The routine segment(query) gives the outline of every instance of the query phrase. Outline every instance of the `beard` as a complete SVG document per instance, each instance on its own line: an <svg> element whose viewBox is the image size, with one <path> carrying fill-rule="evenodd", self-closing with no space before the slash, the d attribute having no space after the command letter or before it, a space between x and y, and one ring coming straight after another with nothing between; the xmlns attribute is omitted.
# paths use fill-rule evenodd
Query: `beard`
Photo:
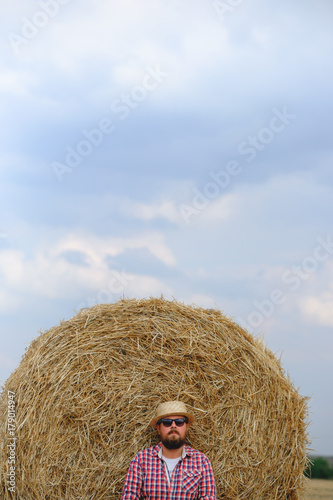
<svg viewBox="0 0 333 500"><path fill-rule="evenodd" d="M181 448L184 444L185 442L185 440L181 439L179 435L175 434L170 435L172 436L166 436L162 441L163 445L168 449L170 450L177 449Z"/></svg>

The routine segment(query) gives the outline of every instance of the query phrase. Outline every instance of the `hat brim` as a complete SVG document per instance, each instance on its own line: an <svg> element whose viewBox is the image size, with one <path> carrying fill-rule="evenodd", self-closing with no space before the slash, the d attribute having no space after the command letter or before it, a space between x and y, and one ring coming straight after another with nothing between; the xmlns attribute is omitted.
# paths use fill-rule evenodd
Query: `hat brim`
<svg viewBox="0 0 333 500"><path fill-rule="evenodd" d="M195 420L195 418L194 414L184 412L180 412L174 411L173 412L169 412L164 414L158 415L160 416L155 417L151 420L150 425L154 428L156 428L157 422L162 418L164 418L170 416L186 416L188 419L188 424L192 424Z"/></svg>

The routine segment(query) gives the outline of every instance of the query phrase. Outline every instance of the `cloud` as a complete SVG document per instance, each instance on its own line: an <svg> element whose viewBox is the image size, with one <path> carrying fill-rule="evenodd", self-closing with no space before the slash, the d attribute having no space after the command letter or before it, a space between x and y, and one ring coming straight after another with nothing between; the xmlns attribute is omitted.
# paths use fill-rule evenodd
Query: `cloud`
<svg viewBox="0 0 333 500"><path fill-rule="evenodd" d="M162 294L167 298L171 298L173 291L172 287L168 286L162 281L152 276L142 275L133 275L131 280L126 288L125 295L134 297L143 298L151 296L159 296Z"/></svg>
<svg viewBox="0 0 333 500"><path fill-rule="evenodd" d="M174 69L179 82L188 78L189 70L194 67L197 59L206 60L205 55L195 36L199 27L192 27L190 22L200 16L204 26L202 35L206 35L208 45L216 55L219 49L212 34L209 16L202 17L205 8L187 2L186 8L178 9L175 2L166 3L161 1L154 3L148 0L144 0L139 3L133 0L120 2L115 0L105 3L98 3L86 0L79 3L70 2L60 8L58 14L49 20L43 28L38 28L35 36L20 48L19 57L22 62L38 64L44 63L66 74L67 78L76 80L84 73L88 72L89 65L96 67L96 62L106 61L110 64L104 66L104 74L109 76L109 82L117 85L126 83L132 85L137 84L137 78L145 66L163 62ZM42 10L37 6L29 12L25 9L26 18L31 23L36 12ZM21 12L17 11L16 30L20 35L25 24L19 21ZM224 33L217 25L215 34ZM52 51L45 51L45 45L52 47ZM184 30L184 20L187 20L187 29ZM10 18L13 24L13 13ZM161 25L169 29L161 29ZM188 64L184 68L186 60Z"/></svg>
<svg viewBox="0 0 333 500"><path fill-rule="evenodd" d="M305 317L321 325L333 327L333 292L324 292L317 296L310 296L303 298L300 302L300 306L301 310Z"/></svg>
<svg viewBox="0 0 333 500"><path fill-rule="evenodd" d="M158 170L173 169L180 177L185 171L187 175L207 170L231 152L236 152L239 142L265 125L274 106L283 106L287 100L286 85L292 86L294 93L290 113L299 113L299 121L265 148L264 157L270 146L275 158L288 154L289 160L275 161L274 168L268 168L266 162L249 165L251 178L264 176L277 169L291 170L291 152L300 151L313 145L314 108L327 98L323 87L329 79L313 81L318 99L310 99L304 93L304 81L319 72L313 69L323 55L313 50L317 39L307 9L300 11L288 5L288 16L284 7L274 7L274 16L268 15L264 2L258 1L256 8L246 2L232 13L224 23L220 21L210 2L177 2L125 1L95 2L84 0L79 3L72 1L61 7L58 12L20 52L20 64L3 63L2 80L4 112L3 129L4 144L13 151L26 151L27 169L35 168L36 157L43 158L46 172L52 160L63 160L67 146L75 147L82 138L82 128L93 129L102 117L114 118L110 110L111 103L141 84L147 68L158 65L169 75L139 108L131 110L131 118L87 158L73 175L82 178L84 170L90 178L93 171L110 170L110 158L115 151L114 165L126 164L125 170L143 169ZM15 12L10 7L10 29L20 31L23 15L31 20L40 6L28 1ZM98 152L107 148L104 163L99 160ZM298 43L303 29L312 34ZM287 27L283 40L280 35L281 25ZM324 46L330 46L331 40L323 38ZM326 137L319 126L317 136ZM18 92L20 96L20 102L12 94Z"/></svg>
<svg viewBox="0 0 333 500"><path fill-rule="evenodd" d="M151 221L160 219L164 219L181 227L185 226L189 223L203 224L210 223L216 223L227 220L236 215L240 202L240 198L236 193L228 194L221 196L216 200L212 200L195 188L193 191L192 201L191 199L186 203L178 203L172 199L172 192L169 198L159 202L144 203L128 201L127 206L123 205L124 212L142 221ZM217 190L216 196L219 194Z"/></svg>
<svg viewBox="0 0 333 500"><path fill-rule="evenodd" d="M181 223L181 219L180 214L175 203L171 200L167 200L157 203L150 203L152 204L144 203L130 202L127 208L124 207L125 211L132 215L134 217L143 221L147 221L162 218L176 224Z"/></svg>
<svg viewBox="0 0 333 500"><path fill-rule="evenodd" d="M99 237L92 234L83 236L73 234L65 237L57 242L50 251L50 256L56 256L67 251L77 251L85 253L88 262L92 265L102 265L108 255L112 257L119 255L127 249L132 249L147 248L154 256L165 264L171 266L175 265L175 258L170 250L164 241L164 236L160 233L157 232L153 233L148 233L127 238L115 237Z"/></svg>
<svg viewBox="0 0 333 500"><path fill-rule="evenodd" d="M215 297L199 293L195 293L186 296L177 298L179 301L189 305L194 305L199 306L205 308L212 308L216 309L217 307L216 303L216 299Z"/></svg>
<svg viewBox="0 0 333 500"><path fill-rule="evenodd" d="M208 207L202 207L202 209L199 208L197 212L199 221L201 224L210 223L217 223L229 220L238 216L241 202L241 197L236 193L222 195L220 198L209 203L207 196L205 201Z"/></svg>
<svg viewBox="0 0 333 500"><path fill-rule="evenodd" d="M167 266L175 266L175 259L172 253L164 241L164 237L158 233L148 233L139 237L125 238L98 237L91 234L80 235L76 234L70 234L47 244L38 244L29 257L23 250L6 249L0 252L0 272L3 278L3 290L0 295L3 299L1 307L13 309L19 307L21 294L25 293L53 299L78 297L85 290L104 290L109 282L114 282L115 278L119 279L119 272L112 269L112 259L110 264L108 259L117 257L129 249L139 249L144 248ZM129 284L128 293L146 293L151 289L151 293L164 290L171 291L163 283L153 277L128 274L123 270L124 280ZM112 293L119 291L121 286L113 286ZM121 292L126 288L122 285ZM7 294L6 289L11 293Z"/></svg>
<svg viewBox="0 0 333 500"><path fill-rule="evenodd" d="M29 89L34 85L36 80L34 75L30 72L21 70L4 70L0 75L0 94L4 95L25 96L25 97L29 96Z"/></svg>
<svg viewBox="0 0 333 500"><path fill-rule="evenodd" d="M172 298L172 288L157 278L143 274L137 274L121 272L121 273L115 270L111 270L105 277L105 281L101 288L87 292L85 297L81 295L80 303L76 305L75 310L93 306L99 303L111 303L123 296L130 298L143 298L151 296L158 296L162 295L168 298Z"/></svg>

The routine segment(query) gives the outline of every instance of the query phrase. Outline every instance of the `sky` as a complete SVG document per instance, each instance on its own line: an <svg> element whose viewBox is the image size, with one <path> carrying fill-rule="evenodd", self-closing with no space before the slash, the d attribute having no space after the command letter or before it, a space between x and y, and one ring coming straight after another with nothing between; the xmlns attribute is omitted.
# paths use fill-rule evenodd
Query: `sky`
<svg viewBox="0 0 333 500"><path fill-rule="evenodd" d="M218 308L264 342L277 356L300 394L310 398L309 431L315 454L333 455L333 340L333 193L332 100L333 6L331 0L303 0L271 2L264 0L23 0L2 0L0 59L1 142L0 147L0 312L1 318L0 379L3 383L18 365L27 347L38 334L74 315L80 308L127 298L163 297L209 308Z"/></svg>

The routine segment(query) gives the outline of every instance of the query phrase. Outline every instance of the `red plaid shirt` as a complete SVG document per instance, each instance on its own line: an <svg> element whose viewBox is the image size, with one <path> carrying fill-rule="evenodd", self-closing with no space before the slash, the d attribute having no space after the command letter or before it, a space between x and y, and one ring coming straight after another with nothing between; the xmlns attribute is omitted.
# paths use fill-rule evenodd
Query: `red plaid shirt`
<svg viewBox="0 0 333 500"><path fill-rule="evenodd" d="M121 500L192 500L196 499L209 500L216 500L216 488L215 481L211 465L208 458L202 453L184 444L182 458L178 463L172 473L170 485L162 456L162 447L160 442L159 444L139 452L131 462L124 484Z"/></svg>

